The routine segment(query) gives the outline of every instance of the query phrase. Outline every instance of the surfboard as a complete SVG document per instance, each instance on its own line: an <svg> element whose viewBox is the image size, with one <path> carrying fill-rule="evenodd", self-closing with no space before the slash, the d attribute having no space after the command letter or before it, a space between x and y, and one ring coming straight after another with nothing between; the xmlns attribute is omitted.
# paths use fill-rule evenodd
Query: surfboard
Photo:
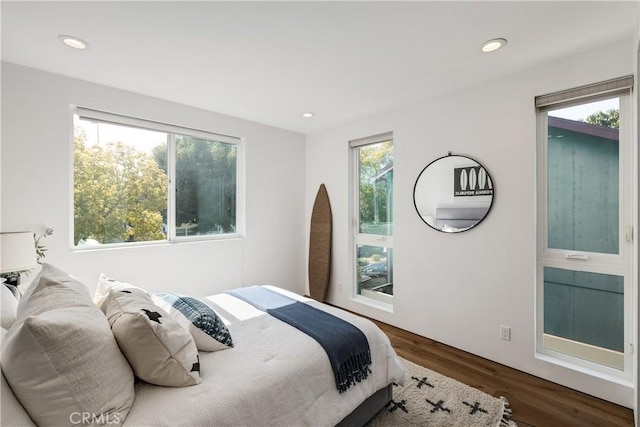
<svg viewBox="0 0 640 427"><path fill-rule="evenodd" d="M317 193L314 203L311 216L308 271L309 285L309 290L311 298L321 302L325 301L328 291L330 278L331 262L332 218L330 202L325 185L321 184Z"/></svg>

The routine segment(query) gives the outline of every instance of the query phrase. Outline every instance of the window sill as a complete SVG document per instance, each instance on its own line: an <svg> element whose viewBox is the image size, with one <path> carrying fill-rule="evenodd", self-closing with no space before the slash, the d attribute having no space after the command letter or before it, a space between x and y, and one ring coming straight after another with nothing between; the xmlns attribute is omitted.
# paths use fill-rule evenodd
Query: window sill
<svg viewBox="0 0 640 427"><path fill-rule="evenodd" d="M626 387L633 387L633 381L628 377L628 373L603 366L598 366L592 363L563 354L548 350L543 350L543 352L536 352L534 356L536 359L584 374Z"/></svg>
<svg viewBox="0 0 640 427"><path fill-rule="evenodd" d="M168 240L158 241L140 242L120 243L104 244L81 246L71 246L71 252L89 252L116 249L141 248L148 247L169 246L177 244L210 243L234 240L238 240L244 237L240 234L237 233L233 234L196 236L182 237L170 241Z"/></svg>
<svg viewBox="0 0 640 427"><path fill-rule="evenodd" d="M364 305L383 311L390 313L393 313L393 304L376 300L374 299L359 295L356 295L349 299L356 303Z"/></svg>

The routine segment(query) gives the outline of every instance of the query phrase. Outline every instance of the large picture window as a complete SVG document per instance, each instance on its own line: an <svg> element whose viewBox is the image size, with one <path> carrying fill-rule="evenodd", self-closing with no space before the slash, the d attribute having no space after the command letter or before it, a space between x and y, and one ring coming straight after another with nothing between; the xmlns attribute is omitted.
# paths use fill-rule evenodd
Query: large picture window
<svg viewBox="0 0 640 427"><path fill-rule="evenodd" d="M356 294L385 303L391 303L393 299L393 141L391 132L349 142L353 150L355 178L354 204L356 213L354 236L355 263L354 268L356 287Z"/></svg>
<svg viewBox="0 0 640 427"><path fill-rule="evenodd" d="M173 240L227 237L238 234L237 213L238 138L230 137L78 108L74 117L73 149L74 153L74 226L73 245L79 247Z"/></svg>
<svg viewBox="0 0 640 427"><path fill-rule="evenodd" d="M630 77L540 97L536 100L539 108L538 159L538 275L537 286L538 325L537 348L539 354L614 376L630 378L631 298L632 245L631 220L631 165L629 105Z"/></svg>

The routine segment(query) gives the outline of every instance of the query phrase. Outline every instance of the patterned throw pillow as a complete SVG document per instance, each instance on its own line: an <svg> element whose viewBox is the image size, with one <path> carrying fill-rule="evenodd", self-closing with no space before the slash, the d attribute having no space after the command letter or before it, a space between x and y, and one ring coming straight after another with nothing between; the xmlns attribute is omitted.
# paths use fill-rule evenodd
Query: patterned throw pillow
<svg viewBox="0 0 640 427"><path fill-rule="evenodd" d="M149 383L165 386L181 387L194 385L200 383L198 351L191 335L163 310L154 304L149 296L140 289L131 288L120 290L112 289L100 305L108 320L119 347L133 369L136 376Z"/></svg>
<svg viewBox="0 0 640 427"><path fill-rule="evenodd" d="M167 312L182 326L187 329L194 339L199 350L204 351L215 351L227 349L233 347L232 337L224 323L211 307L196 298L174 294L162 293L152 295L153 300L155 304Z"/></svg>
<svg viewBox="0 0 640 427"><path fill-rule="evenodd" d="M64 272L46 263L19 302L16 322L5 335L2 344L2 370L15 395L37 425L72 425L77 416L85 413L108 424L121 424L126 417L134 401L134 378L131 368L120 351L103 313L93 304L87 287ZM3 392L3 418L5 408Z"/></svg>

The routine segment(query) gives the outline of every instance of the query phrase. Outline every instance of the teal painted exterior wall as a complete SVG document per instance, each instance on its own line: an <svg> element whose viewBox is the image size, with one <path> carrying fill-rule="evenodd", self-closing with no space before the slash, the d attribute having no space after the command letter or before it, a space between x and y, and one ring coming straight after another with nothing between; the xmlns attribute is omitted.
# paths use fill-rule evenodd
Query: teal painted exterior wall
<svg viewBox="0 0 640 427"><path fill-rule="evenodd" d="M548 155L549 210L548 215L548 248L617 254L619 250L619 173L618 160L619 156L618 141L549 126Z"/></svg>
<svg viewBox="0 0 640 427"><path fill-rule="evenodd" d="M556 127L550 125L548 143L548 248L614 254L619 253L619 141ZM624 345L624 282L621 276L600 274L545 267L544 272L544 329L545 333L622 352Z"/></svg>
<svg viewBox="0 0 640 427"><path fill-rule="evenodd" d="M548 334L616 351L623 352L624 346L624 318L623 277L619 276L584 272L544 267L544 331Z"/></svg>

